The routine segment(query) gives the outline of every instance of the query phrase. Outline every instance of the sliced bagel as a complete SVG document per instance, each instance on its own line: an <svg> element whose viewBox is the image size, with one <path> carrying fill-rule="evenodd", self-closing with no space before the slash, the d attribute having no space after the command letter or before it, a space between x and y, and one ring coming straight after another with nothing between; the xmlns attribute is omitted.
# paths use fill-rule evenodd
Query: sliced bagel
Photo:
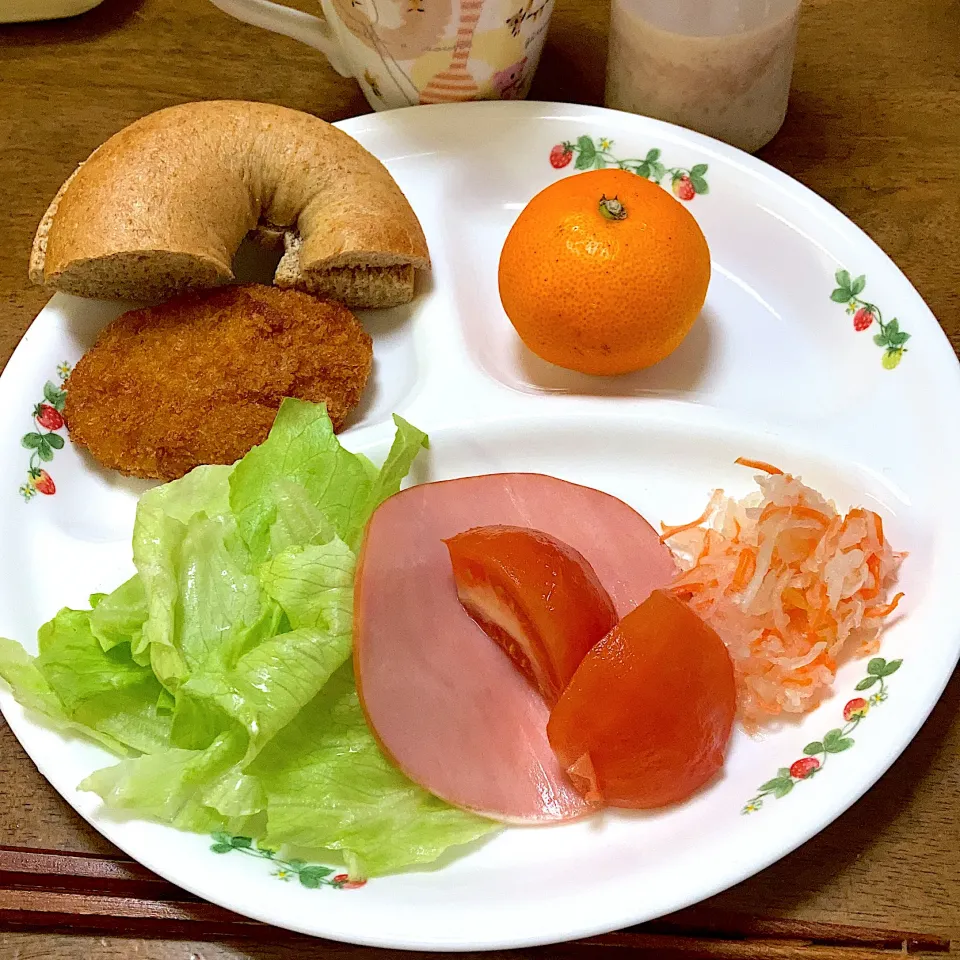
<svg viewBox="0 0 960 960"><path fill-rule="evenodd" d="M414 265L402 264L388 266L345 266L322 270L301 270L302 239L297 235L287 231L283 238L285 252L275 273L274 283L283 288L298 288L319 296L357 306L394 306L408 302L412 298L415 279Z"/></svg>
<svg viewBox="0 0 960 960"><path fill-rule="evenodd" d="M392 306L412 299L415 270L429 267L427 246L419 221L397 184L380 162L348 135L312 115L269 104L240 101L204 101L167 108L140 119L106 141L65 182L45 214L36 235L30 261L30 279L50 289L101 299L157 300L188 289L216 286L233 280L232 259L244 237L285 236L286 253L274 279L280 285L325 294L354 307Z"/></svg>

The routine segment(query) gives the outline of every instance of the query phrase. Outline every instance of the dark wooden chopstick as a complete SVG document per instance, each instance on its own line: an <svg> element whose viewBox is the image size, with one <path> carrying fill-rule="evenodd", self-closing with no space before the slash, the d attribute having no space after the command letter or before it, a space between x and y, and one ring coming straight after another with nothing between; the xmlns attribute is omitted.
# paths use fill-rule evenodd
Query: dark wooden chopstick
<svg viewBox="0 0 960 960"><path fill-rule="evenodd" d="M161 899L187 899L191 896L133 861L104 856L25 848L0 846L0 890L15 889L53 891L80 891L93 894L99 893L120 897L141 895Z"/></svg>
<svg viewBox="0 0 960 960"><path fill-rule="evenodd" d="M0 845L0 928L67 928L78 931L169 938L278 940L303 938L248 919L194 897L128 859ZM606 948L665 958L700 957L728 960L805 958L809 960L872 960L897 954L950 952L950 940L929 934L833 924L761 918L695 907L635 928L579 941L563 950Z"/></svg>

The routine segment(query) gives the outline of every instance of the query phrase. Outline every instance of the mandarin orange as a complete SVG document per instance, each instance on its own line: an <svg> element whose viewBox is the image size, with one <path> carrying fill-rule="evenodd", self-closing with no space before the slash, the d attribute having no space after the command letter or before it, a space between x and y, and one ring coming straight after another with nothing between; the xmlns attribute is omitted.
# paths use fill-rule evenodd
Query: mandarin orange
<svg viewBox="0 0 960 960"><path fill-rule="evenodd" d="M691 213L664 189L638 175L616 168L573 175L551 185L531 199L512 227L502 249L499 267L499 292L504 309L525 345L541 358L559 366L594 375L618 375L654 365L675 350L690 331L704 303L710 276L710 254L704 235Z"/></svg>

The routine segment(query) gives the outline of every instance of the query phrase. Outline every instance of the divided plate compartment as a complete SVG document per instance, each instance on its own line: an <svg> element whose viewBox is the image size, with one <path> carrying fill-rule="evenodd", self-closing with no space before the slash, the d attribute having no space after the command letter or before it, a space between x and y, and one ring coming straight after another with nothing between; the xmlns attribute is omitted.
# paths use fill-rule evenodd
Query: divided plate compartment
<svg viewBox="0 0 960 960"><path fill-rule="evenodd" d="M756 739L737 730L723 774L684 805L644 814L608 812L567 826L507 830L466 853L346 892L279 882L269 861L210 851L210 840L146 822L104 817L95 798L74 788L85 774L113 760L95 745L47 731L0 691L0 703L11 727L44 775L95 828L152 871L203 897L248 916L310 934L379 946L458 950L513 947L573 938L647 920L715 893L763 868L821 830L870 787L908 743L936 701L958 657L955 544L960 534L953 493L960 457L952 416L960 396L957 362L935 320L909 283L877 246L822 199L754 158L706 138L659 122L589 107L518 102L420 107L361 117L338 124L385 162L422 220L434 262L409 306L359 314L374 339L374 373L342 439L346 446L378 459L387 453L395 411L430 434L431 445L414 466L412 482L510 470L543 472L603 489L629 502L655 524L681 522L698 514L715 486L738 496L753 488L752 473L732 463L739 455L767 460L801 476L845 508L858 502L881 511L892 542L911 551L901 579L908 599L883 639L882 657L904 661L856 733L856 745L779 799L768 792L756 811L743 813L760 788L836 726L868 663L854 660L841 667L833 695L805 719L773 727ZM710 242L714 270L705 310L680 350L657 367L622 378L589 378L543 364L520 344L498 300L496 271L501 245L515 217L536 191L569 174L589 149L613 161L656 154L669 189L670 169L697 170L708 188L688 202ZM129 543L137 495L149 485L102 471L67 442L49 465L57 493L20 499L29 451L20 445L47 379L56 384L59 363L74 363L122 306L57 296L37 318L0 379L0 450L0 632L34 647L36 628L64 605L83 606L90 592L113 588L132 572ZM895 369L884 368L877 330L856 331L845 303L831 298L842 270L865 283L858 293L913 335ZM246 247L237 261L241 278L263 279L270 264ZM575 146L569 166L556 170L548 160L554 145Z"/></svg>

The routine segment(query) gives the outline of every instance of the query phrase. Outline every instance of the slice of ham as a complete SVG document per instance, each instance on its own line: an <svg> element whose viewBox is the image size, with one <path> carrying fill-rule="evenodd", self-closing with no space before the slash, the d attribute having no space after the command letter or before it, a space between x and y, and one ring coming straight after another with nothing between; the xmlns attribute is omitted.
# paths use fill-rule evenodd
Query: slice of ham
<svg viewBox="0 0 960 960"><path fill-rule="evenodd" d="M507 822L532 824L574 819L594 809L575 790L551 750L545 731L550 712L536 690L460 605L444 539L473 527L495 524L526 526L549 533L578 550L590 563L622 617L677 574L674 560L651 526L634 509L608 494L541 474L490 474L419 485L395 495L380 506L369 522L358 566L355 595L354 632L356 678L367 719L386 754L414 781L449 803Z"/></svg>

